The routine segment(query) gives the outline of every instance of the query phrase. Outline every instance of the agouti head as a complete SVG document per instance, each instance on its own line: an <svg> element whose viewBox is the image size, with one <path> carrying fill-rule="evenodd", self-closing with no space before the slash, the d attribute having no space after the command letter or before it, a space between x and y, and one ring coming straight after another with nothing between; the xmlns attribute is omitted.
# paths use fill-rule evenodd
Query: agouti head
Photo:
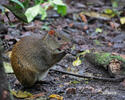
<svg viewBox="0 0 125 100"><path fill-rule="evenodd" d="M53 53L57 54L63 52L71 47L71 40L69 35L65 33L54 32L53 34L48 34L44 37L44 41L49 48L53 51Z"/></svg>

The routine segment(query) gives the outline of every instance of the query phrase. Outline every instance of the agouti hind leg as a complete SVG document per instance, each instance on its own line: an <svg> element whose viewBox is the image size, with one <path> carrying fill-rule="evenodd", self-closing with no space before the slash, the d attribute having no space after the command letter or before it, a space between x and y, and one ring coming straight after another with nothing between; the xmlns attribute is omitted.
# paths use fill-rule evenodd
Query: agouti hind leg
<svg viewBox="0 0 125 100"><path fill-rule="evenodd" d="M24 70L20 73L21 72L15 73L15 74L20 83L25 87L31 87L33 84L34 86L34 84L36 81L37 80L36 73L32 71L28 70L29 71ZM16 70L16 72L17 72L17 71Z"/></svg>

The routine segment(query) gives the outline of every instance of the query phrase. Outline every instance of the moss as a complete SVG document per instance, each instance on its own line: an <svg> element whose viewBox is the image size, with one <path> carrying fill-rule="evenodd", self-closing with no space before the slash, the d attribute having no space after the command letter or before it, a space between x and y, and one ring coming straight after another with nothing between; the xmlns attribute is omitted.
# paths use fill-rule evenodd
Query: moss
<svg viewBox="0 0 125 100"><path fill-rule="evenodd" d="M94 52L95 57L95 61L99 63L98 64L104 65L105 63L106 65L109 64L109 61L111 61L111 56L110 58L111 54L109 53L100 53L96 52L95 54Z"/></svg>
<svg viewBox="0 0 125 100"><path fill-rule="evenodd" d="M110 54L112 53L107 53L101 52L103 53L97 52L96 52L93 54L97 57L95 57L98 63L99 62L101 64L108 64L111 60L116 59L120 61L125 62L125 58L124 60L122 57L115 55Z"/></svg>
<svg viewBox="0 0 125 100"><path fill-rule="evenodd" d="M113 59L117 59L117 60L122 62L122 66L125 67L125 59L124 59L118 55L114 55L110 53L102 52L93 52L95 53L90 53L86 54L89 61L94 64L98 66L103 66L106 70L107 68L107 67L109 64Z"/></svg>

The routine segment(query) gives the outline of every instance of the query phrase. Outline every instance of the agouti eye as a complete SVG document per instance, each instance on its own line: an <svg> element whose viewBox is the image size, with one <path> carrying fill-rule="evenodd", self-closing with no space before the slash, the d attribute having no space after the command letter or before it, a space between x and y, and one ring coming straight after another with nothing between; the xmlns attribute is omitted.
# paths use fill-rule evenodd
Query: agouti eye
<svg viewBox="0 0 125 100"><path fill-rule="evenodd" d="M59 37L56 38L59 40L61 40L61 38Z"/></svg>

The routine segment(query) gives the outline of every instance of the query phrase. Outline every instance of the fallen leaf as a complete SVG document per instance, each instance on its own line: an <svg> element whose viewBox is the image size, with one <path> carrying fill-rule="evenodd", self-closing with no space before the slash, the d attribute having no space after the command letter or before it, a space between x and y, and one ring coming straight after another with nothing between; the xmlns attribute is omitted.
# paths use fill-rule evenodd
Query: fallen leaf
<svg viewBox="0 0 125 100"><path fill-rule="evenodd" d="M77 84L81 82L75 80L73 81L72 81L69 83Z"/></svg>
<svg viewBox="0 0 125 100"><path fill-rule="evenodd" d="M85 11L81 12L81 13L87 16L96 18L106 20L110 20L113 16L105 14L101 14L97 12L91 11Z"/></svg>
<svg viewBox="0 0 125 100"><path fill-rule="evenodd" d="M51 30L47 33L50 35L54 35L55 33L55 31L53 30Z"/></svg>
<svg viewBox="0 0 125 100"><path fill-rule="evenodd" d="M108 46L111 47L112 45L111 41L110 43L109 41Z"/></svg>
<svg viewBox="0 0 125 100"><path fill-rule="evenodd" d="M44 93L37 93L39 94L35 94L30 97L33 99L40 97L45 95L44 94Z"/></svg>
<svg viewBox="0 0 125 100"><path fill-rule="evenodd" d="M96 32L99 33L103 32L102 31L102 29L100 28L96 28Z"/></svg>
<svg viewBox="0 0 125 100"><path fill-rule="evenodd" d="M53 94L48 97L50 98L54 98L58 100L63 100L63 97L57 94Z"/></svg>
<svg viewBox="0 0 125 100"><path fill-rule="evenodd" d="M113 22L110 22L110 27L111 25L112 29L115 29L115 26Z"/></svg>
<svg viewBox="0 0 125 100"><path fill-rule="evenodd" d="M111 15L113 12L111 9L108 8L104 10L105 14L107 14Z"/></svg>
<svg viewBox="0 0 125 100"><path fill-rule="evenodd" d="M74 62L73 60L73 66L78 66L82 63L80 59L79 58L78 56L77 58Z"/></svg>
<svg viewBox="0 0 125 100"><path fill-rule="evenodd" d="M109 23L112 28L112 29L116 29L121 25L119 23L113 22L109 22Z"/></svg>
<svg viewBox="0 0 125 100"><path fill-rule="evenodd" d="M69 73L71 71L71 67L68 67L67 70Z"/></svg>
<svg viewBox="0 0 125 100"><path fill-rule="evenodd" d="M125 24L125 17L121 17L120 19L120 23L123 24Z"/></svg>
<svg viewBox="0 0 125 100"><path fill-rule="evenodd" d="M60 84L62 85L59 85L60 88L64 86L65 85Z"/></svg>
<svg viewBox="0 0 125 100"><path fill-rule="evenodd" d="M4 67L5 71L5 73L13 73L13 70L11 64L7 62L3 62Z"/></svg>
<svg viewBox="0 0 125 100"><path fill-rule="evenodd" d="M88 28L88 26L86 25L82 28L85 30L89 29Z"/></svg>
<svg viewBox="0 0 125 100"><path fill-rule="evenodd" d="M69 25L71 28L74 24L75 23L70 23Z"/></svg>
<svg viewBox="0 0 125 100"><path fill-rule="evenodd" d="M76 88L67 88L66 90L66 94L76 94Z"/></svg>
<svg viewBox="0 0 125 100"><path fill-rule="evenodd" d="M87 19L86 16L81 13L80 12L80 16L83 22L87 23Z"/></svg>
<svg viewBox="0 0 125 100"><path fill-rule="evenodd" d="M23 98L28 98L32 96L33 95L29 92L25 91L20 91L22 90L17 91L11 90L11 92L15 97L25 99Z"/></svg>

